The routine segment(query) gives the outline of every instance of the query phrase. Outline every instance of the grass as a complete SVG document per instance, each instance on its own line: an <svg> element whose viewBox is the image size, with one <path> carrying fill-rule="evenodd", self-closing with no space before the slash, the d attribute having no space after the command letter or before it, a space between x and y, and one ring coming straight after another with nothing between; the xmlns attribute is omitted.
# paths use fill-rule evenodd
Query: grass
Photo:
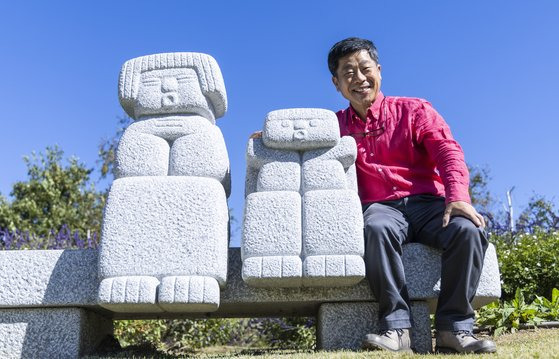
<svg viewBox="0 0 559 359"><path fill-rule="evenodd" d="M141 348L134 350L127 350L113 356L101 357L87 357L91 359L100 358L203 358L269 359L273 358L288 359L320 359L324 358L331 359L384 358L457 358L457 355L430 355L426 357L419 354L396 354L377 351L373 352L351 351L335 351L331 352L317 351L276 350L268 349L250 349L234 347L209 347L187 356L171 356L155 352L147 353ZM483 359L496 358L559 358L559 329L535 329L531 330L523 330L513 334L507 334L494 338L488 336L478 335L481 337L495 340L497 347L497 353L481 355ZM480 355L460 355L459 358L480 358Z"/></svg>

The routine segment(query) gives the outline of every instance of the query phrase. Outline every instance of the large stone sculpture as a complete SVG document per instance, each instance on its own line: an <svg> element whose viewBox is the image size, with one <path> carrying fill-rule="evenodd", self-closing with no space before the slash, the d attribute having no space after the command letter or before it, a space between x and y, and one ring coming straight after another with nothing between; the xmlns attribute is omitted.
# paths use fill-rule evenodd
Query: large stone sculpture
<svg viewBox="0 0 559 359"><path fill-rule="evenodd" d="M245 193L246 198L241 247L243 263L242 276L249 285L265 287L330 286L353 285L365 277L362 212L357 192L354 162L356 157L356 147L354 139L350 137L340 138L336 115L331 111L319 109L288 109L270 112L267 116L261 138L250 138L247 149L247 171Z"/></svg>
<svg viewBox="0 0 559 359"><path fill-rule="evenodd" d="M99 285L98 300L100 305L116 312L201 311L213 311L219 307L220 287L224 287L227 270L228 228L228 211L226 199L230 191L229 161L222 133L214 121L225 114L227 104L225 88L219 67L211 56L197 53L167 53L140 57L127 61L122 68L119 81L119 99L124 110L136 121L126 129L119 143L116 155L116 178L111 187L105 209L99 260Z"/></svg>

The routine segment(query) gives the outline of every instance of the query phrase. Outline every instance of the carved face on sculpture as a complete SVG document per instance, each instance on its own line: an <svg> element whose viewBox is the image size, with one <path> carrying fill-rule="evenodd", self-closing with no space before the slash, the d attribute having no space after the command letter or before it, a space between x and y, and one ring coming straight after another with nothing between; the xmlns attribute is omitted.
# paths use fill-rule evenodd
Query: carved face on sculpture
<svg viewBox="0 0 559 359"><path fill-rule="evenodd" d="M266 119L263 134L263 140L267 147L276 148L302 150L325 147L336 146L340 137L337 119L334 113L325 110L311 109L291 109L271 112Z"/></svg>
<svg viewBox="0 0 559 359"><path fill-rule="evenodd" d="M195 71L190 68L173 68L169 69L160 69L141 72L137 98L134 107L136 116L167 114L196 113L203 115L209 111L209 107L208 102L201 90L198 77Z"/></svg>

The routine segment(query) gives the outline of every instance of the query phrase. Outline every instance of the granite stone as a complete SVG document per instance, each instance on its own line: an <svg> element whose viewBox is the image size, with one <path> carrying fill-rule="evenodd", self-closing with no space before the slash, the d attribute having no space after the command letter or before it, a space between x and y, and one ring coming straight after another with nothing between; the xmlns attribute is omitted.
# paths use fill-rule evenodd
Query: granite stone
<svg viewBox="0 0 559 359"><path fill-rule="evenodd" d="M93 249L86 250L8 250L0 251L0 307L30 307L53 306L92 306L96 304L98 251Z"/></svg>
<svg viewBox="0 0 559 359"><path fill-rule="evenodd" d="M214 278L222 287L225 282L227 269L228 225L228 211L223 187L217 180L209 178L184 176L128 177L115 180L110 190L106 205L102 230L102 240L99 255L100 305L115 311L132 311L145 312L150 303L156 303L156 280L160 282L166 277L183 276L206 276ZM128 292L137 293L138 289L142 289L137 297L122 295ZM141 277L140 281L126 279L131 277ZM197 312L197 303L192 303L193 310ZM153 311L160 310L153 304ZM117 302L108 302L108 298ZM152 277L150 281L144 277Z"/></svg>
<svg viewBox="0 0 559 359"><path fill-rule="evenodd" d="M73 308L34 308L30 309L0 309L0 358L78 358L94 351L104 337L112 334L112 321L98 314L83 309Z"/></svg>
<svg viewBox="0 0 559 359"><path fill-rule="evenodd" d="M379 333L378 320L378 303L366 302L349 302L347 303L325 303L321 305L318 313L317 330L317 348L325 350L335 350L344 349L357 350L361 348L362 341L367 333ZM411 303L411 310L413 318L412 338L412 348L419 353L427 353L432 351L431 324L428 307L425 302L415 301Z"/></svg>
<svg viewBox="0 0 559 359"><path fill-rule="evenodd" d="M340 138L336 115L332 111L320 109L285 109L271 112L266 116L262 138L250 138L247 147L247 175L245 185L245 212L241 245L244 261L243 276L250 285L261 287L328 286L348 286L358 283L365 275L361 206L356 190L356 180L354 166L356 155L355 139L348 137ZM286 205L290 208L295 205L300 206L298 214L291 210L289 216L284 216ZM293 256L299 256L301 260L296 260ZM317 256L307 260L306 256ZM298 273L302 262L302 273ZM301 234L295 233L301 227Z"/></svg>
<svg viewBox="0 0 559 359"><path fill-rule="evenodd" d="M269 112L266 117L264 127L262 134L262 139L267 147L271 148L293 150L309 150L307 149L330 147L335 146L339 141L340 135L338 121L336 115L331 111L323 109L297 108L292 109L285 109Z"/></svg>
<svg viewBox="0 0 559 359"><path fill-rule="evenodd" d="M115 164L116 179L111 186L104 214L99 262L99 304L105 308L119 312L203 311L216 310L219 305L219 288L224 286L227 268L227 253L229 230L227 200L232 188L228 155L222 133L214 121L225 114L227 106L226 92L221 72L215 60L209 55L197 53L166 53L139 57L128 61L122 67L119 82L119 99L125 111L136 121L125 130L117 148Z"/></svg>
<svg viewBox="0 0 559 359"><path fill-rule="evenodd" d="M45 306L53 307L72 306L101 309L95 306L97 291L97 250L54 250L50 251L0 251L0 287L4 289L0 293L0 308L36 307ZM220 306L216 312L207 313L203 316L216 317L287 316L313 316L317 314L320 304L330 302L344 302L375 301L367 281L363 280L357 285L349 287L307 287L285 288L272 287L260 288L248 285L242 278L241 248L229 248L227 282L220 295ZM427 301L433 314L436 304L438 292L436 286L440 276L440 252L419 244L407 244L403 246L404 264L410 297L414 301ZM472 307L477 308L498 299L501 294L500 280L494 246L490 244L486 254L479 286ZM147 318L170 317L156 307L152 313L116 312L105 313L115 318ZM191 313L173 313L173 317L179 316L196 317L196 312Z"/></svg>
<svg viewBox="0 0 559 359"><path fill-rule="evenodd" d="M163 53L138 57L127 61L122 67L119 79L119 99L123 108L131 118L138 119L143 116L154 115L184 113L195 113L212 121L224 115L227 109L227 99L225 87L220 68L214 58L207 54L186 52L178 52L176 53Z"/></svg>

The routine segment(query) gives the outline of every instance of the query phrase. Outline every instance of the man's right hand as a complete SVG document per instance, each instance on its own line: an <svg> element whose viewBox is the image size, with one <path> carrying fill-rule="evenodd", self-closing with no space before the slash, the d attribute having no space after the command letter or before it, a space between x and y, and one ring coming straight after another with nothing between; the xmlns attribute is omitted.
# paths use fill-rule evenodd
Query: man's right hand
<svg viewBox="0 0 559 359"><path fill-rule="evenodd" d="M253 133L252 133L249 138L252 139L262 138L262 131L257 131Z"/></svg>

